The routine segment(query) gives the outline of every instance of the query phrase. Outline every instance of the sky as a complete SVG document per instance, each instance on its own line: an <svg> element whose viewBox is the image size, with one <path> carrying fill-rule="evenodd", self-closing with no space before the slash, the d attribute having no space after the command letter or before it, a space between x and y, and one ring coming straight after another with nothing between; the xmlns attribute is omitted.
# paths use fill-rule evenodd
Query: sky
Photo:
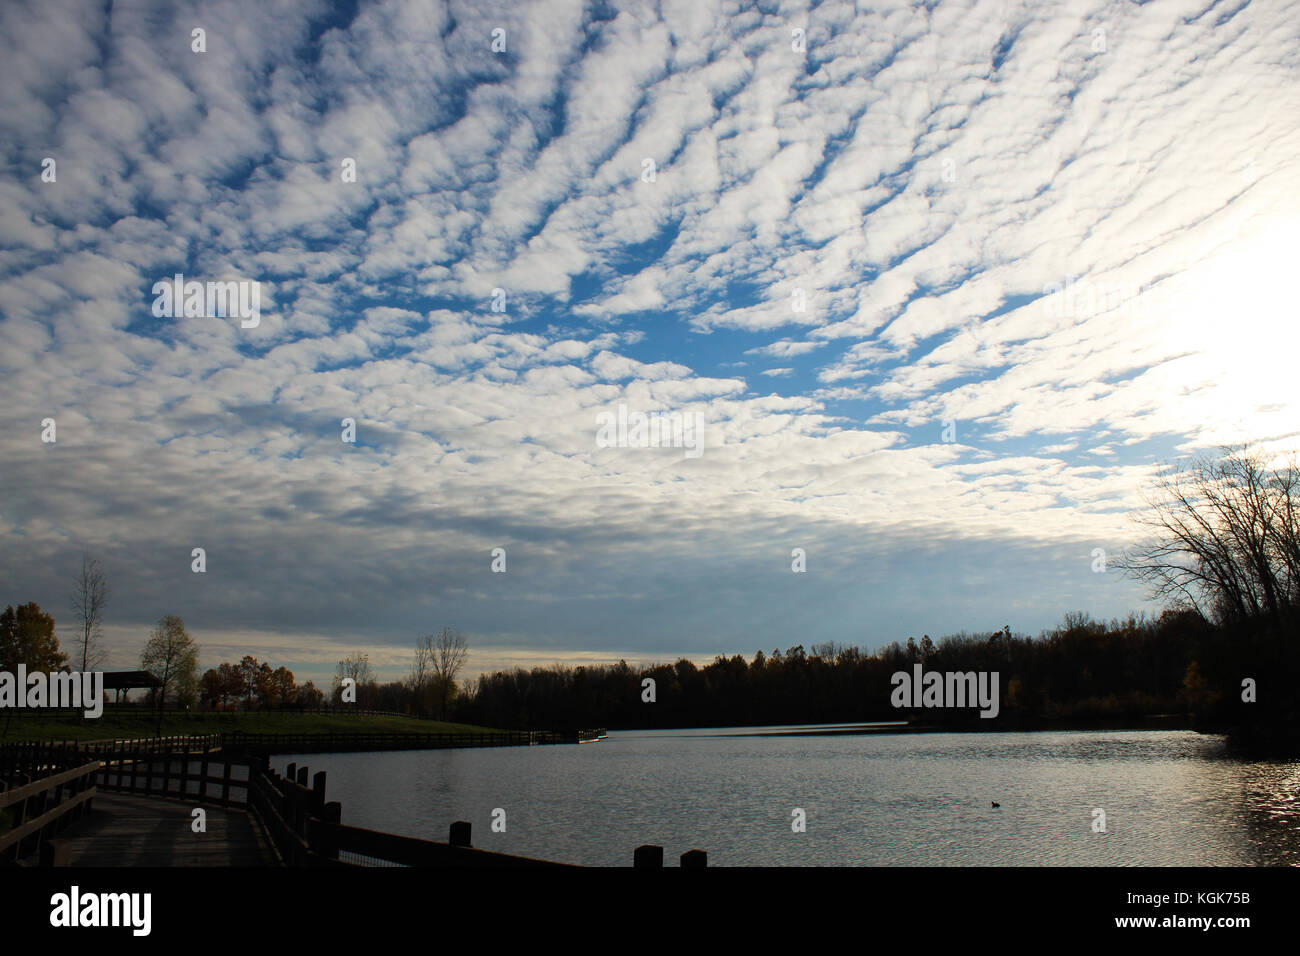
<svg viewBox="0 0 1300 956"><path fill-rule="evenodd" d="M560 663L695 659L830 642L876 648L896 639L1003 628L1035 635L1075 609L1103 618L1159 608L1112 563L1137 537L1134 518L1157 467L1239 442L1279 454L1298 445L1300 394L1293 379L1300 327L1294 280L1300 220L1300 3L1245 0L1131 2L737 3L92 3L38 1L0 5L0 605L33 600L54 614L65 646L75 633L67 599L83 553L102 561L112 592L105 626L110 668L131 668L157 619L178 614L201 646L203 667L250 654L320 681L347 652L364 651L385 679L402 675L418 634L454 627L470 642L469 671ZM174 278L257 290L257 314L160 308L161 286ZM650 442L600 426L623 415L677 416L701 442Z"/></svg>

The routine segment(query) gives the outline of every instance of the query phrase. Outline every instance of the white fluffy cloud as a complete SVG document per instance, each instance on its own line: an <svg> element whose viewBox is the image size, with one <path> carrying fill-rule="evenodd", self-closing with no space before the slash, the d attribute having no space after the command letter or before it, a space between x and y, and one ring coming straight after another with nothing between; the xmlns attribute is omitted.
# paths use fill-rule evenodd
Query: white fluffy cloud
<svg viewBox="0 0 1300 956"><path fill-rule="evenodd" d="M1022 607L1029 629L1088 599L1102 612L1130 607L1138 592L1090 574L1087 543L1120 547L1153 455L1238 440L1283 443L1300 432L1300 398L1284 385L1299 338L1289 259L1300 239L1296 6L942 3L930 12L900 3L865 11L837 2L740 13L721 3L631 4L598 18L582 4L371 4L346 21L329 4L83 8L47 2L0 11L0 114L7 160L0 182L0 449L8 599L61 606L62 581L80 549L103 554L112 571L124 628L178 612L230 648L292 632L300 661L314 640L402 645L408 632L459 622L492 646L557 653L700 653L791 641L774 609L818 595L826 636L845 641L1002 622L1004 605ZM260 281L262 321L152 317L150 287L174 274ZM622 405L702 420L705 450L597 447L596 415ZM934 574L933 549L948 548L942 599L906 604L899 580ZM790 591L789 549L814 544L804 599ZM511 554L508 574L491 575L486 555L498 545ZM189 551L209 551L208 574L190 574ZM208 52L192 51L190 29L202 23ZM42 419L56 419L58 442L40 441ZM979 585L990 561L1007 565L991 586ZM340 441L343 418L356 420L357 444ZM1073 587L1035 579L1049 565Z"/></svg>

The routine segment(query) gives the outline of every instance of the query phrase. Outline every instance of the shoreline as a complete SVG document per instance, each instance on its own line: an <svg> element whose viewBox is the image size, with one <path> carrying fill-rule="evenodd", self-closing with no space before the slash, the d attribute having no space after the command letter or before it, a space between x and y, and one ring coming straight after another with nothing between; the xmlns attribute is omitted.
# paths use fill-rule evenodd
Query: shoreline
<svg viewBox="0 0 1300 956"><path fill-rule="evenodd" d="M609 727L610 732L623 732L716 731L699 736L819 736L963 732L986 733L1011 733L1100 730L1136 731L1149 730L1198 730L1191 715L1159 714L1136 718L1044 718L1011 722L1000 720L972 720L948 723L914 723L907 721L870 721L847 723L787 724L755 724L720 726ZM1224 733L1220 731L1204 731L1211 734Z"/></svg>

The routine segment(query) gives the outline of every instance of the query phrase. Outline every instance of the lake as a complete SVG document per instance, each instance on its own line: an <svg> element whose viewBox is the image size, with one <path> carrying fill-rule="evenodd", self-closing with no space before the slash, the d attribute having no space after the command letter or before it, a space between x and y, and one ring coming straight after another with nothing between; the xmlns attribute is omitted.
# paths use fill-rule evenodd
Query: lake
<svg viewBox="0 0 1300 956"><path fill-rule="evenodd" d="M612 732L600 742L580 745L276 756L272 765L281 772L291 760L328 773L327 799L342 801L342 823L442 841L452 820L471 820L475 847L573 863L628 866L638 844L662 844L667 866L692 847L707 850L710 866L745 865L893 866L1034 865L1300 865L1300 761L1247 761L1226 755L1224 738L1183 731L1122 731L1011 733L819 733L836 728L786 727ZM491 832L493 810L505 810L505 833ZM805 811L806 832L792 832L795 808ZM1104 811L1105 832L1094 832L1095 810Z"/></svg>

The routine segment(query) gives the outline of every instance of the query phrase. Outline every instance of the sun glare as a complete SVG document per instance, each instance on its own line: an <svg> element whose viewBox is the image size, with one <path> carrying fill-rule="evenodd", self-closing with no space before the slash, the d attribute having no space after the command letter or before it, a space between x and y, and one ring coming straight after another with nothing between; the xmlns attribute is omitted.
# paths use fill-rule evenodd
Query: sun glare
<svg viewBox="0 0 1300 956"><path fill-rule="evenodd" d="M1300 433L1300 389L1296 385L1297 355L1300 351L1300 309L1297 305L1295 251L1300 248L1300 219L1276 221L1250 236L1226 245L1193 264L1171 282L1171 294L1164 297L1161 320L1168 354L1187 356L1177 362L1182 390L1197 397L1193 404L1203 419L1196 424L1217 436L1214 440L1231 442L1273 439Z"/></svg>

